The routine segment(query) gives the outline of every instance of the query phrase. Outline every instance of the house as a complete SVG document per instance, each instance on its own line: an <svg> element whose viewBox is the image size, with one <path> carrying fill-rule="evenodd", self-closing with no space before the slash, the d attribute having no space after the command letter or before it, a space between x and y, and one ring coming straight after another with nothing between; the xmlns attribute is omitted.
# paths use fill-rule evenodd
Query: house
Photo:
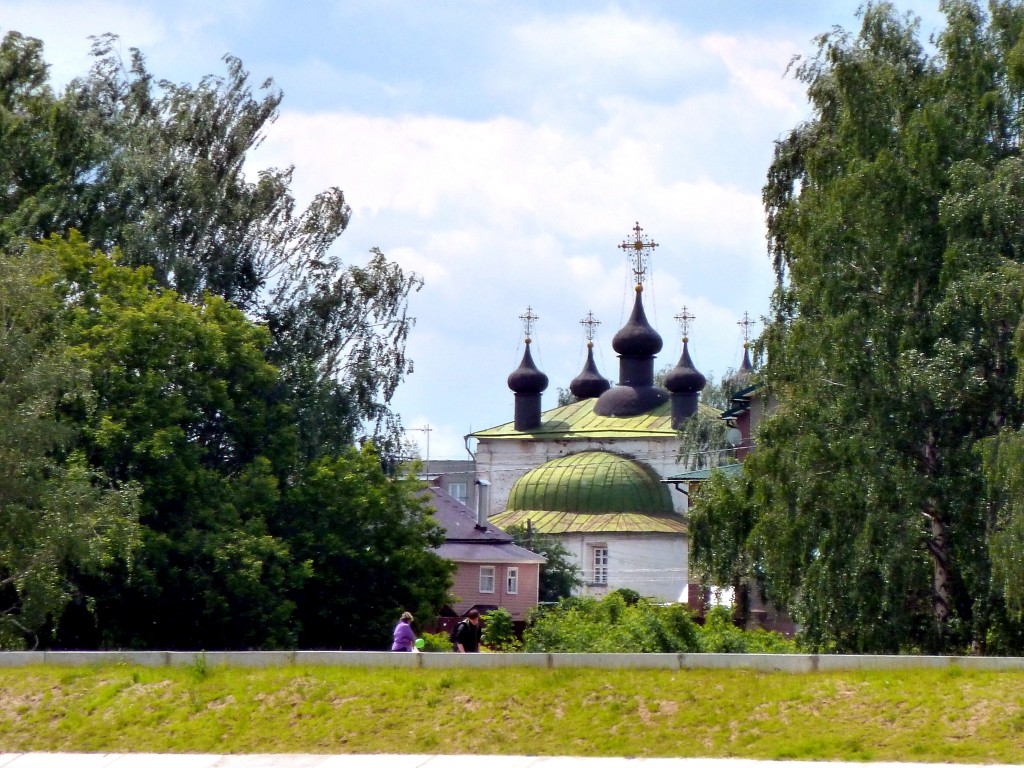
<svg viewBox="0 0 1024 768"><path fill-rule="evenodd" d="M514 395L513 421L467 435L475 440L476 480L482 491L479 502L482 518L503 528L527 523L538 533L559 540L574 558L585 579L584 594L600 596L619 588L628 588L661 601L678 601L688 587L687 497L661 482L679 469L679 430L699 409L716 416L719 412L697 402L706 379L694 366L688 350L687 324L692 317L683 310L683 351L679 362L666 377L664 389L654 383L654 362L663 340L646 318L642 299L646 252L656 245L643 238L638 224L634 239L619 246L630 252L637 281L631 316L611 341L619 360L619 381L614 386L597 371L593 353L593 315L580 322L587 327L587 363L569 387L577 402L544 411L540 402L549 378L536 368L530 350L533 315L529 307L523 317L526 332L524 358L506 380Z"/></svg>
<svg viewBox="0 0 1024 768"><path fill-rule="evenodd" d="M475 476L475 466L473 460L439 460L435 459L425 465L422 477L429 485L443 489L460 503L469 505L474 503L471 494L475 492L474 486Z"/></svg>
<svg viewBox="0 0 1024 768"><path fill-rule="evenodd" d="M443 613L449 617L465 615L473 607L482 613L497 608L506 608L516 623L524 621L528 611L538 604L540 567L546 558L515 544L512 537L492 524L481 521L474 511L439 487L429 487L426 492L436 520L445 530L445 541L437 550L438 555L457 564L452 591L454 599ZM443 627L450 623L441 621Z"/></svg>

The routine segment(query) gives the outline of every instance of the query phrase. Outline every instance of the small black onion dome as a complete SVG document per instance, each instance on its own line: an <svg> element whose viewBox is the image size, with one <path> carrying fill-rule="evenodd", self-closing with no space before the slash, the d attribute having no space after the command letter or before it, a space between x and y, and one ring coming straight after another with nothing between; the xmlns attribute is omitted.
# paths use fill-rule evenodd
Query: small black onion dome
<svg viewBox="0 0 1024 768"><path fill-rule="evenodd" d="M538 394L544 391L548 385L548 376L536 368L530 350L530 339L526 339L526 343L524 355L519 367L510 374L507 380L509 388L517 394Z"/></svg>
<svg viewBox="0 0 1024 768"><path fill-rule="evenodd" d="M707 383L706 377L695 368L688 350L688 340L684 338L682 355L678 363L667 375L665 379L665 386L668 391L677 394L691 394L700 392Z"/></svg>
<svg viewBox="0 0 1024 768"><path fill-rule="evenodd" d="M570 392L580 400L597 397L610 388L611 384L608 380L601 376L596 367L593 354L593 343L588 341L588 355L586 364L580 374L570 382Z"/></svg>
<svg viewBox="0 0 1024 768"><path fill-rule="evenodd" d="M646 317L642 302L642 286L637 285L633 310L628 321L614 336L612 342L613 349L622 356L641 357L656 355L662 348L663 344L662 338L649 323Z"/></svg>
<svg viewBox="0 0 1024 768"><path fill-rule="evenodd" d="M739 369L734 377L737 383L742 387L749 381L753 373L753 367L750 360L748 344L744 344L744 351L743 360Z"/></svg>

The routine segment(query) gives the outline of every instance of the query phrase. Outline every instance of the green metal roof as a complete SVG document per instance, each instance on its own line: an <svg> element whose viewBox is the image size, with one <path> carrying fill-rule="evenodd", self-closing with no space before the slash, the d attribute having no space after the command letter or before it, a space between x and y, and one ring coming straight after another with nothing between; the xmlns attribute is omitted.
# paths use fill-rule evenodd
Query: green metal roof
<svg viewBox="0 0 1024 768"><path fill-rule="evenodd" d="M742 464L738 463L720 465L716 467L689 471L667 477L664 482L669 483L676 482L703 481L707 480L712 472L721 472L727 475L734 475L742 472Z"/></svg>
<svg viewBox="0 0 1024 768"><path fill-rule="evenodd" d="M669 490L650 467L626 457L603 451L587 451L553 459L524 474L513 486L504 512L489 518L500 527L524 523L528 518L536 530L542 533L597 532L686 532L685 522L674 512Z"/></svg>
<svg viewBox="0 0 1024 768"><path fill-rule="evenodd" d="M581 401L543 412L541 424L537 429L526 432L515 431L513 422L472 433L468 436L480 439L516 439L537 440L593 438L598 439L632 437L674 437L678 434L671 426L671 404L667 402L643 414L631 417L603 417L593 413L596 398L589 398ZM715 416L719 414L718 410L700 403L701 410Z"/></svg>

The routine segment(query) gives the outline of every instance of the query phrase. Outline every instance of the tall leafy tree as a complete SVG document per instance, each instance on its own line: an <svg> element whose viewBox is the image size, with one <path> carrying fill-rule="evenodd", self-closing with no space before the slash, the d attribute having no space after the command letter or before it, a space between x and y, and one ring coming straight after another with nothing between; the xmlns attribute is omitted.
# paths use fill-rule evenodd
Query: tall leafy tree
<svg viewBox="0 0 1024 768"><path fill-rule="evenodd" d="M412 477L386 478L374 448L369 444L336 457L322 459L308 466L302 479L288 492L278 526L281 536L289 542L296 559L309 564L310 574L295 595L300 644L304 647L388 649L396 616L406 609L422 617L433 616L445 601L455 566L432 551L444 542L444 530L432 518L420 483Z"/></svg>
<svg viewBox="0 0 1024 768"><path fill-rule="evenodd" d="M91 245L108 253L117 246L129 265L150 267L156 282L197 303L207 292L225 299L271 329L271 360L282 370L295 406L304 450L312 457L343 449L366 431L388 447L397 447L399 424L387 405L410 366L403 349L413 320L407 315L407 299L422 283L374 250L364 264L344 265L331 249L352 215L340 188L327 189L299 212L291 192L292 168L245 172L246 159L277 115L282 96L269 79L254 88L240 60L226 56L224 76L206 76L195 86L160 80L150 73L141 52L131 48L128 61L120 59L114 36L99 37L94 45L95 66L56 97L48 86L40 42L11 31L0 45L0 128L5 140L0 157L0 243L79 231Z"/></svg>
<svg viewBox="0 0 1024 768"><path fill-rule="evenodd" d="M110 476L91 469L81 453L74 451L77 433L74 424L62 417L62 409L71 402L90 413L95 407L86 366L66 345L61 306L45 278L54 261L37 253L9 252L0 259L0 649L38 644L41 631L79 595L74 573L96 573L115 559L131 558L138 538L137 489L129 482L113 482Z"/></svg>
<svg viewBox="0 0 1024 768"><path fill-rule="evenodd" d="M980 646L1014 622L1006 610L1006 589L992 578L992 557L999 528L987 500L978 447L999 430L1018 428L1022 403L1012 388L1018 367L1011 345L1020 320L1024 231L1021 219L1021 106L1024 102L1024 10L1017 2L992 2L987 14L973 2L950 0L941 4L947 21L931 53L921 44L917 20L899 16L889 3L868 3L857 35L838 29L820 38L818 56L797 66L796 76L805 83L814 114L778 143L764 192L777 284L773 299L774 318L762 337L766 383L781 401L777 413L761 429L759 450L748 459L737 489L717 488L695 514L698 531L725 523L728 503L738 499L744 512L718 541L708 536L694 561L709 572L738 568L763 576L770 595L793 610L811 647L846 651L955 650Z"/></svg>
<svg viewBox="0 0 1024 768"><path fill-rule="evenodd" d="M112 568L97 579L82 578L95 598L96 629L91 635L81 613L66 616L55 641L97 643L122 647L227 648L286 645L295 641L289 590L305 573L292 559L287 545L268 530L278 510L280 480L295 470L295 440L288 407L279 395L279 377L264 355L270 335L221 298L210 296L201 304L185 302L172 291L157 291L148 268L132 269L91 248L74 232L68 241L55 237L29 248L30 253L52 258L59 266L50 279L67 315L67 342L87 370L95 407L84 414L72 404L64 411L80 425L78 444L91 463L119 482L131 482L141 487L142 546L131 568Z"/></svg>

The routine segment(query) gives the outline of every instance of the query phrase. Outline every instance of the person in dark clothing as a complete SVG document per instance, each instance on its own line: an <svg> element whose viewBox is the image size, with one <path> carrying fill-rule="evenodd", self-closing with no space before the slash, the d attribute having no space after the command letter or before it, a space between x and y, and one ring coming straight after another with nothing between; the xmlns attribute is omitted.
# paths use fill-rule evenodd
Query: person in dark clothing
<svg viewBox="0 0 1024 768"><path fill-rule="evenodd" d="M454 651L460 653L474 653L479 651L482 629L480 622L480 613L475 609L471 609L467 615L467 620L460 622L455 633Z"/></svg>

